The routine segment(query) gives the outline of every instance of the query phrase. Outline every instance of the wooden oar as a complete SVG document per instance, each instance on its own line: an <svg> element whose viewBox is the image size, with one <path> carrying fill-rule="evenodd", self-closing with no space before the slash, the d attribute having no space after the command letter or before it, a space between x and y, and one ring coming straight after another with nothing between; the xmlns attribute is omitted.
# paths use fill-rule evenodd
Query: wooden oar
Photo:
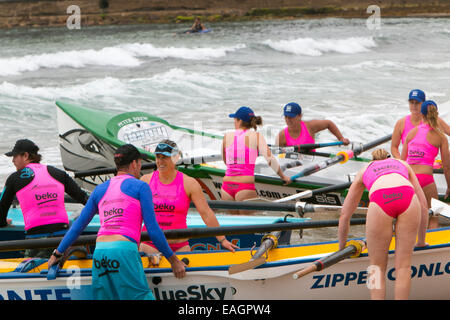
<svg viewBox="0 0 450 320"><path fill-rule="evenodd" d="M309 198L315 195L329 192L336 191L344 190L350 187L352 182L348 182L344 183L338 184L324 187L312 190L306 190L302 192L289 196L279 199L272 201L275 202L285 202L297 199L300 199Z"/></svg>
<svg viewBox="0 0 450 320"><path fill-rule="evenodd" d="M306 268L302 269L298 271L293 274L293 279L298 279L312 272L316 271L320 271L333 265L344 259L350 257L355 258L353 257L358 257L361 253L365 245L364 241L360 240L352 240L347 243L345 248L334 253L321 259L317 260L310 266Z"/></svg>
<svg viewBox="0 0 450 320"><path fill-rule="evenodd" d="M200 156L180 159L176 164L177 166L182 165L189 165L198 164L217 161L222 160L222 154L212 154L214 155ZM111 167L109 168L104 168L94 169L82 171L74 171L74 178L82 178L82 177L99 175L108 174L113 174L117 173L116 168ZM156 163L143 163L141 170L156 169Z"/></svg>
<svg viewBox="0 0 450 320"><path fill-rule="evenodd" d="M339 152L334 158L328 159L322 162L310 165L291 177L291 180L294 181L298 178L307 176L329 167L338 163L345 163L350 159L372 148L388 141L392 138L392 134L391 134L384 137L380 138L361 146L358 146L351 150Z"/></svg>
<svg viewBox="0 0 450 320"><path fill-rule="evenodd" d="M306 144L290 146L283 147L270 145L269 146L272 152L276 154L279 153L297 152L298 153L308 151L315 149L332 146L336 146L343 145L343 141L335 141L337 142L322 143Z"/></svg>
<svg viewBox="0 0 450 320"><path fill-rule="evenodd" d="M242 226L210 227L202 227L182 229L164 230L164 233L167 239L189 239L218 236L219 235L231 235L257 233L262 233L276 231L331 227L335 227L339 225L339 220L320 220L318 221L292 222L286 222L269 224L265 224ZM0 241L0 252L11 251L40 248L52 248L57 247L62 239L62 237L56 237L54 238L33 239L4 241ZM84 245L93 245L96 241L97 235L81 235L71 246ZM356 218L350 220L350 225L360 225L365 224L365 218ZM148 232L142 232L141 237L142 242L150 239Z"/></svg>
<svg viewBox="0 0 450 320"><path fill-rule="evenodd" d="M281 233L279 230L275 232L271 233L264 236L261 242L261 245L257 251L248 262L243 263L230 266L228 270L229 274L233 274L241 272L255 268L265 263L268 256L268 252L272 249L277 247L279 238ZM266 255L266 257L263 256Z"/></svg>

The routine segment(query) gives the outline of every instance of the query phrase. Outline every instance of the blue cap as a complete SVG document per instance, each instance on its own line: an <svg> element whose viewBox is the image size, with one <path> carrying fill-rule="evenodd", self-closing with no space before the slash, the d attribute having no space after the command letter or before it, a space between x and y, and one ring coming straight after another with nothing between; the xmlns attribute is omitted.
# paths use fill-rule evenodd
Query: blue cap
<svg viewBox="0 0 450 320"><path fill-rule="evenodd" d="M302 113L302 111L301 107L297 103L293 102L286 104L283 109L284 116L290 117L294 117Z"/></svg>
<svg viewBox="0 0 450 320"><path fill-rule="evenodd" d="M409 94L409 99L407 100L415 100L419 102L421 102L425 101L426 97L424 92L422 90L418 89L413 89L415 90L411 90L411 92Z"/></svg>
<svg viewBox="0 0 450 320"><path fill-rule="evenodd" d="M248 107L244 106L242 106L234 113L229 115L230 118L236 118L241 120L245 122L250 122L251 120L251 118L255 117L255 115L252 109Z"/></svg>
<svg viewBox="0 0 450 320"><path fill-rule="evenodd" d="M421 113L426 116L428 112L428 106L430 105L434 105L436 108L437 111L437 105L434 101L430 100L426 100L428 101L424 101L421 106Z"/></svg>

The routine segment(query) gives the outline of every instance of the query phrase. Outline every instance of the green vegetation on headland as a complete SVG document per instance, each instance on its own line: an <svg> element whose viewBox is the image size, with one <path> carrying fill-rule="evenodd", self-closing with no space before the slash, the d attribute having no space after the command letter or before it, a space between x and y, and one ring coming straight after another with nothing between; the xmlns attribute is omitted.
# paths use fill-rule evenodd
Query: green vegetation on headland
<svg viewBox="0 0 450 320"><path fill-rule="evenodd" d="M261 0L233 0L221 1L199 0L194 1L180 0L152 1L130 0L79 0L75 1L57 0L9 0L0 2L0 28L17 27L65 26L70 14L66 12L69 6L75 4L80 8L81 26L113 24L183 23L192 24L195 17L199 17L206 22L233 21L245 21L275 19L301 19L333 17L338 18L367 18L372 14L367 12L367 8L372 5L377 5L380 9L381 17L435 17L450 16L450 0L435 0L431 1L411 0L407 1L401 0L380 1L368 0L273 0L269 2Z"/></svg>

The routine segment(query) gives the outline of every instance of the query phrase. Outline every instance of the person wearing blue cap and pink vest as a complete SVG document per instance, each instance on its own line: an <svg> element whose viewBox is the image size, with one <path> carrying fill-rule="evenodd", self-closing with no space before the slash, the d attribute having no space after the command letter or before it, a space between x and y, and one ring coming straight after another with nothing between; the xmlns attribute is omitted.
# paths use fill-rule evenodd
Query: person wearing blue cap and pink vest
<svg viewBox="0 0 450 320"><path fill-rule="evenodd" d="M38 152L39 148L34 142L28 139L19 139L13 149L4 155L11 157L17 171L8 177L0 197L0 228L10 223L6 218L15 195L18 199L22 212L24 221L25 237L31 239L63 236L69 227L69 219L65 207L64 194L68 193L72 198L82 204L86 203L88 196L67 173L54 167L41 164L41 156ZM53 249L42 248L44 249L29 249L25 251L25 257L36 257L47 258Z"/></svg>
<svg viewBox="0 0 450 320"><path fill-rule="evenodd" d="M450 194L450 153L447 139L439 123L437 104L431 100L422 102L421 109L422 120L418 126L410 130L406 137L401 156L401 159L406 161L411 167L415 173L427 199L428 204L428 208L431 208L431 198L438 198L438 193L435 181L433 175L433 165L440 150L444 173L447 184L446 197ZM434 228L438 226L438 221L437 217L430 217L429 228Z"/></svg>
<svg viewBox="0 0 450 320"><path fill-rule="evenodd" d="M292 102L285 105L283 109L283 113L287 127L280 131L277 137L276 143L280 146L290 146L306 144L315 144L315 134L321 131L328 129L338 140L343 142L344 145L347 145L351 142L346 138L344 138L337 126L330 120L316 120L302 121L302 109L300 105L294 102Z"/></svg>
<svg viewBox="0 0 450 320"><path fill-rule="evenodd" d="M229 115L229 117L234 118L234 124L235 130L224 135L222 146L222 151L223 159L227 167L223 181L221 192L221 200L238 201L257 197L257 193L255 187L255 181L254 172L256 159L260 153L266 160L268 164L280 177L286 185L292 181L284 174L276 158L272 155L264 137L257 131L257 126L262 125L262 117L256 116L251 108L242 105L235 113ZM235 210L230 213L237 213Z"/></svg>
<svg viewBox="0 0 450 320"><path fill-rule="evenodd" d="M393 157L397 158L401 158L401 153L399 149L400 143L404 146L406 137L411 130L417 126L422 122L421 105L426 100L426 96L423 90L418 89L414 89L410 91L408 99L409 104L410 114L398 120L395 125L392 136L391 143L391 153ZM441 127L445 134L450 135L450 127L440 118L437 119Z"/></svg>
<svg viewBox="0 0 450 320"><path fill-rule="evenodd" d="M117 175L95 188L81 213L50 258L48 262L48 268L58 262L70 245L74 242L96 214L100 216L100 228L97 235L96 245L92 261L92 292L94 300L155 300L148 284L138 249L143 221L153 242L171 264L174 275L178 278L185 277L185 264L174 254L156 220L153 206L152 195L149 185L138 179L140 175L142 157L137 148L129 143L118 148L113 156L117 169Z"/></svg>

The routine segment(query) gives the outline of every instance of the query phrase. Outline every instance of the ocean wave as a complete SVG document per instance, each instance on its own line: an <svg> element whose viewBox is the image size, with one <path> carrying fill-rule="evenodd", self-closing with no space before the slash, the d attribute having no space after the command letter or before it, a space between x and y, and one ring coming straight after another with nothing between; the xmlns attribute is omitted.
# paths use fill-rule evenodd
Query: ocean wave
<svg viewBox="0 0 450 320"><path fill-rule="evenodd" d="M299 38L292 40L281 40L277 41L267 40L263 42L266 45L275 50L298 55L316 56L320 56L326 53L333 52L345 54L352 54L366 52L377 46L373 38L371 37L349 37L351 38L339 39L327 39Z"/></svg>
<svg viewBox="0 0 450 320"><path fill-rule="evenodd" d="M30 72L45 68L51 69L55 69L63 67L76 68L84 68L88 66L105 66L128 67L137 67L143 63L139 58L170 58L194 60L202 60L214 58L224 57L227 53L247 47L243 44L231 46L225 46L214 48L207 47L201 48L173 47L157 47L148 43L133 43L110 47L106 47L99 50L90 49L86 50L81 50L63 51L52 53L48 53L18 57L0 58L0 76L4 76L19 75L25 72Z"/></svg>
<svg viewBox="0 0 450 320"><path fill-rule="evenodd" d="M48 101L51 101L62 98L69 98L73 99L90 98L101 96L119 96L127 94L127 90L126 85L122 83L119 79L108 77L97 79L81 84L63 87L34 87L14 84L6 81L0 84L0 96L4 97L21 98L36 98Z"/></svg>
<svg viewBox="0 0 450 320"><path fill-rule="evenodd" d="M224 57L228 52L232 52L246 47L244 44L240 44L232 46L226 46L214 48L206 47L201 48L171 47L162 47L160 48L148 43L145 44L136 43L132 44L128 44L123 46L124 49L138 57L168 58L174 58L192 60L203 60L207 59Z"/></svg>

